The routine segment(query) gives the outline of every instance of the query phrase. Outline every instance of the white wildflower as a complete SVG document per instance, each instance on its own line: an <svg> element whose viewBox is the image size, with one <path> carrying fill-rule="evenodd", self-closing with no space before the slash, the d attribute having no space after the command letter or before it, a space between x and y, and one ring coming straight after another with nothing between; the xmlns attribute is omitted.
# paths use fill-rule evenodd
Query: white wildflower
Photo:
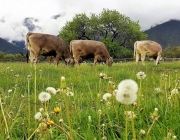
<svg viewBox="0 0 180 140"><path fill-rule="evenodd" d="M74 93L69 91L65 94L68 96L74 96Z"/></svg>
<svg viewBox="0 0 180 140"><path fill-rule="evenodd" d="M141 71L136 74L136 75L138 79L145 79L146 75L144 72Z"/></svg>
<svg viewBox="0 0 180 140"><path fill-rule="evenodd" d="M57 92L55 88L51 87L47 87L46 90L48 92L55 95Z"/></svg>
<svg viewBox="0 0 180 140"><path fill-rule="evenodd" d="M116 88L113 92L113 94L115 97L118 90Z"/></svg>
<svg viewBox="0 0 180 140"><path fill-rule="evenodd" d="M41 112L37 112L35 115L35 119L40 120L42 119L42 115Z"/></svg>
<svg viewBox="0 0 180 140"><path fill-rule="evenodd" d="M63 75L61 78L61 81L65 81L65 77Z"/></svg>
<svg viewBox="0 0 180 140"><path fill-rule="evenodd" d="M131 104L135 102L137 98L138 85L137 84L134 80L128 79L121 81L118 86L118 89L116 95L116 100L123 104Z"/></svg>
<svg viewBox="0 0 180 140"><path fill-rule="evenodd" d="M178 137L174 135L173 137L172 135L172 140L176 140L177 138Z"/></svg>
<svg viewBox="0 0 180 140"><path fill-rule="evenodd" d="M179 92L177 88L176 88L172 90L171 91L171 95L176 94L180 93Z"/></svg>
<svg viewBox="0 0 180 140"><path fill-rule="evenodd" d="M155 88L156 93L157 92L161 92L161 90L158 86L158 88Z"/></svg>
<svg viewBox="0 0 180 140"><path fill-rule="evenodd" d="M103 100L105 100L105 101L113 95L109 93L105 93L103 96Z"/></svg>
<svg viewBox="0 0 180 140"><path fill-rule="evenodd" d="M8 93L11 93L12 91L12 89L10 89L9 88Z"/></svg>
<svg viewBox="0 0 180 140"><path fill-rule="evenodd" d="M125 111L124 114L127 115L128 120L131 120L133 117L133 119L136 118L136 114L132 111Z"/></svg>
<svg viewBox="0 0 180 140"><path fill-rule="evenodd" d="M60 119L59 122L62 123L63 123L63 119Z"/></svg>
<svg viewBox="0 0 180 140"><path fill-rule="evenodd" d="M40 112L44 111L44 108L40 108L39 110Z"/></svg>
<svg viewBox="0 0 180 140"><path fill-rule="evenodd" d="M91 116L88 116L88 121L91 122L92 122Z"/></svg>
<svg viewBox="0 0 180 140"><path fill-rule="evenodd" d="M102 110L98 110L98 113L101 114L102 114Z"/></svg>
<svg viewBox="0 0 180 140"><path fill-rule="evenodd" d="M40 101L45 102L45 101L49 101L51 97L51 95L49 93L45 92L41 92L38 97Z"/></svg>
<svg viewBox="0 0 180 140"><path fill-rule="evenodd" d="M145 130L141 129L140 130L139 134L144 135L145 135L146 131L145 133Z"/></svg>

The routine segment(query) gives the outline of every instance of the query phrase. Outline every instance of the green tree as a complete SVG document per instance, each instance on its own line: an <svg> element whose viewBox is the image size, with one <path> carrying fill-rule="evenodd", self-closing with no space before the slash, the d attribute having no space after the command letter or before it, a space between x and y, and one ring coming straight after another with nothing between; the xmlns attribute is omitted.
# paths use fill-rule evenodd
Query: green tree
<svg viewBox="0 0 180 140"><path fill-rule="evenodd" d="M140 26L138 22L133 21L128 17L119 13L119 12L115 10L103 9L102 13L98 15L95 14L91 14L89 18L85 13L81 14L76 14L72 21L68 21L65 26L61 29L59 36L69 43L71 40L76 39L81 39L86 40L84 39L93 40L99 40L106 39L106 38L110 39L110 42L114 42L118 44L117 46L116 44L116 49L121 46L122 47L127 48L131 50L133 50L134 42L138 40L142 40L147 38L146 34L140 31ZM108 44L109 47L112 44Z"/></svg>

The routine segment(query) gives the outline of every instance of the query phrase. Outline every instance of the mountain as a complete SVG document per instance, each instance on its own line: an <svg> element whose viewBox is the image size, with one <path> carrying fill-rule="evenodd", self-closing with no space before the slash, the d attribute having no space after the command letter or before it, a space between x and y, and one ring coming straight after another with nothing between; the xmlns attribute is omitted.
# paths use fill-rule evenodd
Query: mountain
<svg viewBox="0 0 180 140"><path fill-rule="evenodd" d="M0 51L1 51L7 54L9 53L14 54L21 53L25 54L25 49L21 48L20 47L8 42L5 40L1 38L0 39Z"/></svg>
<svg viewBox="0 0 180 140"><path fill-rule="evenodd" d="M146 33L148 35L148 39L151 40L158 42L163 48L163 49L167 47L174 46L180 46L180 21L178 20L170 20L168 21L163 23L155 26L156 27L151 27L151 28L143 32Z"/></svg>

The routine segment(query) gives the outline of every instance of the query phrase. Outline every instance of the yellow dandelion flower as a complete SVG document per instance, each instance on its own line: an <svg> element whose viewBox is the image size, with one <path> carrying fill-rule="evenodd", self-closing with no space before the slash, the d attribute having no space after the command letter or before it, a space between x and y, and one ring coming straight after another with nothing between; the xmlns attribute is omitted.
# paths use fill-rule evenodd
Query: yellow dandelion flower
<svg viewBox="0 0 180 140"><path fill-rule="evenodd" d="M61 110L61 108L57 107L55 107L54 110L55 113L59 113Z"/></svg>
<svg viewBox="0 0 180 140"><path fill-rule="evenodd" d="M51 125L55 123L51 120L49 120L45 123L48 125Z"/></svg>

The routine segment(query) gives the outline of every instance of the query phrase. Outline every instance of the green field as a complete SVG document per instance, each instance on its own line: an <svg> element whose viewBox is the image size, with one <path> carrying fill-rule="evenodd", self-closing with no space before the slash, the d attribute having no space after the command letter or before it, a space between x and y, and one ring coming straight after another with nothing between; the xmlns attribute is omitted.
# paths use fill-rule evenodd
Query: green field
<svg viewBox="0 0 180 140"><path fill-rule="evenodd" d="M38 140L42 139L53 140L64 140L68 139L77 140L127 140L136 140L168 140L180 138L180 116L180 94L178 90L180 87L180 62L176 61L174 62L162 62L157 67L151 62L147 62L144 67L140 62L137 66L134 62L118 63L114 63L112 67L108 67L102 64L94 66L89 64L83 64L74 67L66 66L61 63L57 68L52 64L42 63L32 66L24 62L4 63L0 62L0 121L0 139L22 140L27 139ZM126 79L133 79L138 85L137 99L134 104L126 105L121 103L116 100L115 91L121 81ZM52 87L59 91L55 94L51 94L50 100L42 103L38 97L41 92L45 92L47 87ZM137 73L141 71L146 74L145 79L137 79ZM40 111L42 115L40 120L35 119L35 115ZM111 97L103 100L103 94L110 93ZM135 113L128 116L126 111L130 111ZM100 74L106 75L104 78L100 78ZM65 81L61 81L62 76L65 77Z"/></svg>

